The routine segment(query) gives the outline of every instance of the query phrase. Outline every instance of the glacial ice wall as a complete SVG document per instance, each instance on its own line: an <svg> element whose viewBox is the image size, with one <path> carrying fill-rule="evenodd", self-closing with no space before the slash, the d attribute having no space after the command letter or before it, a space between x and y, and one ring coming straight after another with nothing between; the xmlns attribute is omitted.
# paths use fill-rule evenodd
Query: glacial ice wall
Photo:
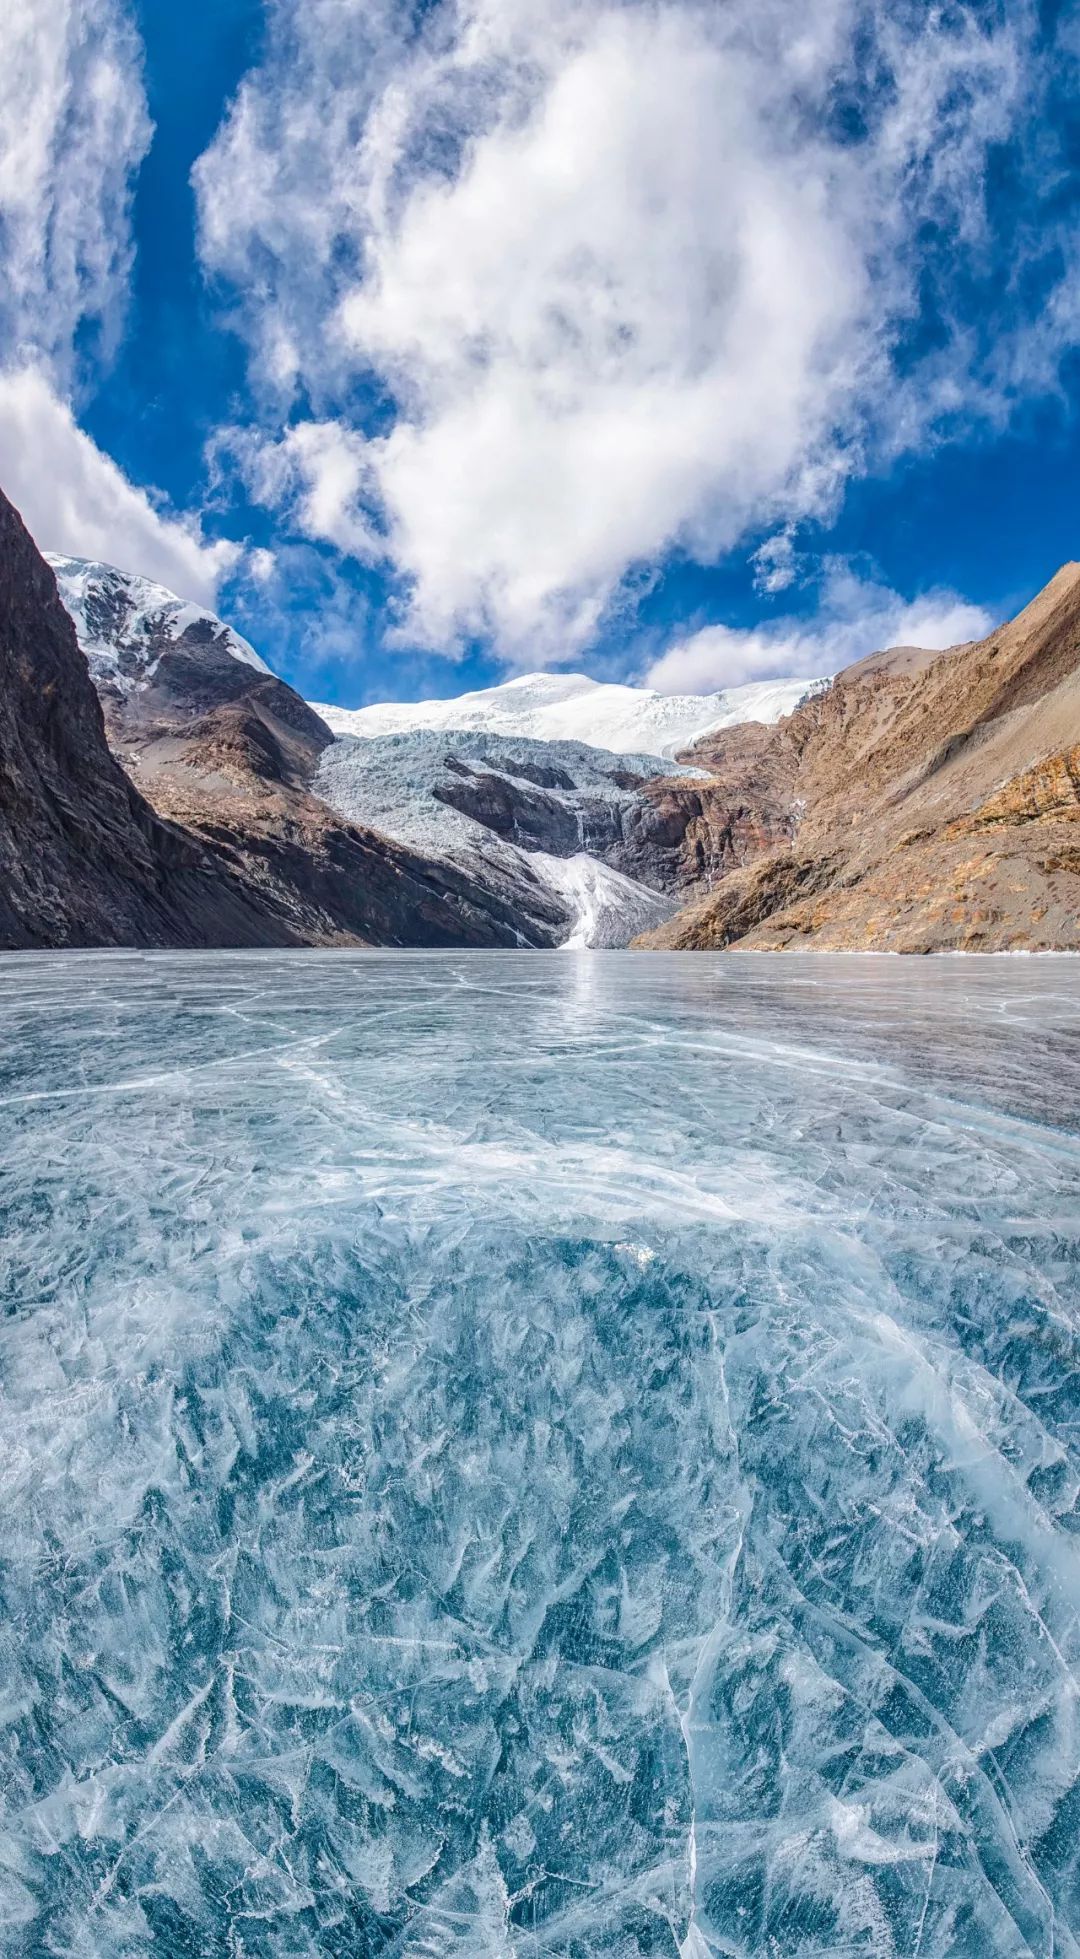
<svg viewBox="0 0 1080 1959"><path fill-rule="evenodd" d="M302 953L18 956L0 960L4 1316L0 1344L0 1948L5 1954L481 1959L903 1955L908 1959L1057 1959L1080 1951L1078 1746L1080 1227L1080 967L1070 961Z"/></svg>
<svg viewBox="0 0 1080 1959"><path fill-rule="evenodd" d="M630 784L668 775L693 778L703 772L646 755L621 756L569 741L547 742L472 731L414 731L366 739L340 738L322 753L314 783L316 793L348 820L365 824L432 857L448 857L517 910L527 926L534 917L538 888L545 894L544 925L565 914L554 943L577 949L625 947L635 935L663 923L678 906L677 896L656 890L603 861L638 808L641 789ZM490 827L508 812L499 808L499 788L512 791L517 807L512 828ZM494 806L481 821L469 809L485 807L484 783L495 787ZM473 793L457 799L463 775L471 780Z"/></svg>

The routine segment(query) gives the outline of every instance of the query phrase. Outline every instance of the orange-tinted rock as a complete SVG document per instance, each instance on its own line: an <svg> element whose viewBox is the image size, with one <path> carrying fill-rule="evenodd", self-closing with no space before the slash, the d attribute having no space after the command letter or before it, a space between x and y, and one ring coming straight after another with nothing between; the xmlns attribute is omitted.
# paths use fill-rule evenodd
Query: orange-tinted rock
<svg viewBox="0 0 1080 1959"><path fill-rule="evenodd" d="M735 883L673 919L641 943L669 947L712 947L928 950L1080 947L1080 566L1066 566L1019 617L984 640L937 656L904 649L862 661L774 728L722 730L693 751L714 772L722 794L740 799L744 837L753 837L755 820L765 841L760 854L750 850ZM791 843L776 844L786 824Z"/></svg>

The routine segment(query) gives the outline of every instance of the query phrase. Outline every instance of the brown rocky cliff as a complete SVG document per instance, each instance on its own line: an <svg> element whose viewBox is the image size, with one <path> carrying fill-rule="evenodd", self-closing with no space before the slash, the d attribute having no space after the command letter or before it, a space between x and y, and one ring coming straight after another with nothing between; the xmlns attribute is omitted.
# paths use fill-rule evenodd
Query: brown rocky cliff
<svg viewBox="0 0 1080 1959"><path fill-rule="evenodd" d="M186 635L160 649L148 681L123 687L105 677L100 684L110 745L155 811L199 840L247 886L297 943L447 947L518 945L522 924L511 905L459 869L339 816L308 787L320 755L334 738L319 716L285 682L237 659L210 637Z"/></svg>
<svg viewBox="0 0 1080 1959"><path fill-rule="evenodd" d="M13 506L0 493L0 945L11 947L62 945L180 945L293 943L289 929L264 917L257 901L225 866L215 866L197 841L162 823L130 783L108 749L101 709L52 572L44 562Z"/></svg>
<svg viewBox="0 0 1080 1959"><path fill-rule="evenodd" d="M736 872L732 882L649 937L648 944L697 948L735 944L772 949L796 946L914 950L1080 947L1075 756L1080 726L1080 567L1067 565L1019 617L979 642L939 655L904 652L875 656L840 674L831 688L753 739L743 730L723 731L694 751L726 786L746 791L749 754L761 785L761 813L788 812L792 842L771 846Z"/></svg>

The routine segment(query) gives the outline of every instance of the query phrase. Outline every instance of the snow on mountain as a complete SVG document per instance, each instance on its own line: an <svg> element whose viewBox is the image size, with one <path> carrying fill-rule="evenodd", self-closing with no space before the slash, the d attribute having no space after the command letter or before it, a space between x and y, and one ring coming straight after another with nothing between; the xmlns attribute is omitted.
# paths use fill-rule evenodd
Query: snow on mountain
<svg viewBox="0 0 1080 1959"><path fill-rule="evenodd" d="M136 574L130 574L103 563L47 553L45 557L55 573L62 602L74 622L79 642L95 680L108 680L124 691L151 679L162 654L182 642L193 653L201 646L223 652L267 675L272 671L244 638L210 612L177 596L166 588Z"/></svg>
<svg viewBox="0 0 1080 1959"><path fill-rule="evenodd" d="M571 930L559 949L569 951L626 946L630 939L671 915L673 901L584 852L563 858L534 850L529 859L549 886L564 900L571 915Z"/></svg>
<svg viewBox="0 0 1080 1959"><path fill-rule="evenodd" d="M420 730L364 739L339 737L321 755L313 787L340 815L415 848L428 858L450 859L517 913L528 936L521 943L565 945L569 949L619 946L670 917L678 902L676 895L642 883L599 855L620 856L625 833L634 834L642 783L670 772L660 758L640 754L628 759L584 744L509 737L477 730ZM701 772L675 767L675 775L695 783Z"/></svg>
<svg viewBox="0 0 1080 1959"><path fill-rule="evenodd" d="M757 682L703 696L674 696L627 685L598 682L582 674L533 673L450 700L376 704L356 711L314 703L315 710L336 734L364 738L422 730L471 731L536 739L577 741L618 754L644 753L669 759L701 736L722 727L749 721L776 722L823 683L799 678Z"/></svg>

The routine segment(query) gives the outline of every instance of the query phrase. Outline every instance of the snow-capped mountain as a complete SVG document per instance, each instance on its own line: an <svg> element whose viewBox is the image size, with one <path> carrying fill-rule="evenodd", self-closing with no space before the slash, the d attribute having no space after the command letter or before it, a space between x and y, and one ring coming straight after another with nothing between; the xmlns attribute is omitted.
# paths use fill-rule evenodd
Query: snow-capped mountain
<svg viewBox="0 0 1080 1959"><path fill-rule="evenodd" d="M123 691L152 678L162 654L183 642L185 649L194 652L201 647L224 653L266 675L272 672L252 646L232 628L204 608L183 600L163 586L103 563L47 553L45 558L55 573L62 602L75 623L78 638L96 682L108 681Z"/></svg>
<svg viewBox="0 0 1080 1959"><path fill-rule="evenodd" d="M775 723L823 683L804 679L764 681L701 696L664 695L650 689L596 681L582 674L534 673L449 700L378 704L354 711L315 703L315 710L336 734L365 738L424 729L480 732L541 740L577 741L618 754L648 754L669 759L701 736L727 726L749 721Z"/></svg>
<svg viewBox="0 0 1080 1959"><path fill-rule="evenodd" d="M663 924L686 897L699 895L746 853L739 815L708 771L681 766L672 758L699 736L747 720L775 721L815 686L802 680L762 683L701 697L674 697L576 675L536 674L454 700L350 710L313 708L293 692L225 621L146 578L94 561L52 555L51 564L104 709L107 736L118 758L163 815L229 839L238 862L259 830L250 862L264 884L271 863L281 912L315 933L356 932L376 940L409 943L413 932L477 943L580 947L620 945ZM387 861L403 850L426 884L405 894L429 917L402 916L404 883ZM312 893L326 892L325 861L338 851L343 873L321 910ZM364 828L371 840L361 865L355 836L334 827L334 817ZM295 836L305 824L324 856L296 855Z"/></svg>

